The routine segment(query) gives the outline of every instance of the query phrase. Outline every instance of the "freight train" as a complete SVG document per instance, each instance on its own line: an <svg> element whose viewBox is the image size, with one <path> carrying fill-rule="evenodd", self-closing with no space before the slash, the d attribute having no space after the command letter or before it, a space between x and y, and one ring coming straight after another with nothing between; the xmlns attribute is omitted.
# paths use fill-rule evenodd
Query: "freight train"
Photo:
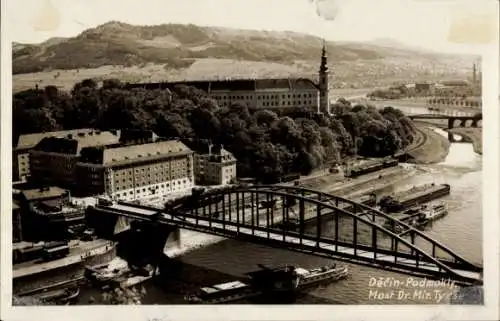
<svg viewBox="0 0 500 321"><path fill-rule="evenodd" d="M382 161L369 162L371 163L369 163L364 165L358 166L350 170L350 172L346 173L346 177L355 178L360 176L378 171L383 169L392 167L397 166L399 162L398 161L397 159L386 159Z"/></svg>

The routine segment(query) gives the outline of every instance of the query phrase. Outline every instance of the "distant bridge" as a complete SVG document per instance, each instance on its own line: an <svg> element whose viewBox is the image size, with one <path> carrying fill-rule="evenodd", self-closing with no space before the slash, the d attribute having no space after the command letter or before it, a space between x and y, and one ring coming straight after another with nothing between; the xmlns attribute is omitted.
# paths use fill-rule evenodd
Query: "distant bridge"
<svg viewBox="0 0 500 321"><path fill-rule="evenodd" d="M277 247L324 257L340 259L349 262L432 279L450 278L463 285L482 284L482 267L467 260L422 232L382 212L370 207L344 198L321 192L293 186L285 186L263 185L265 186L235 187L206 192L196 197L192 196L184 201L162 209L120 201L111 205L97 205L93 210L98 211L101 217L105 214L113 215L157 225L173 226L234 239ZM295 228L277 227L277 223L294 217L299 225ZM316 218L316 227L306 230L306 221ZM385 222L393 227L389 230Z"/></svg>
<svg viewBox="0 0 500 321"><path fill-rule="evenodd" d="M409 118L413 120L423 119L428 120L448 120L448 129L452 129L452 128L456 127L457 120L460 127L479 127L483 124L479 123L482 122L482 114L478 114L469 116L451 116L440 114L421 114L417 115L408 115Z"/></svg>

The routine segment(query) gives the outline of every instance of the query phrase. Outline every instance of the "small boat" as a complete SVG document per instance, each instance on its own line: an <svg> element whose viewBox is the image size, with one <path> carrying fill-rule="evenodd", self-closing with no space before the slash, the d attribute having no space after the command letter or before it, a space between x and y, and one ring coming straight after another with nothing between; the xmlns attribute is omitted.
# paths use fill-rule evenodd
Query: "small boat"
<svg viewBox="0 0 500 321"><path fill-rule="evenodd" d="M85 266L85 277L92 281L99 283L104 283L112 281L122 276L129 270L127 266L121 267L113 268L108 264L101 264L103 265L91 266Z"/></svg>
<svg viewBox="0 0 500 321"><path fill-rule="evenodd" d="M85 269L85 274L86 278L96 285L102 288L117 287L126 288L143 282L151 278L154 274L154 267L149 264L143 267L130 267L127 265L116 265L112 266L109 264L102 264L104 265L92 266L94 267L87 266Z"/></svg>
<svg viewBox="0 0 500 321"><path fill-rule="evenodd" d="M347 266L343 265L337 267L335 264L331 266L326 266L309 270L301 268L296 268L296 273L299 275L300 279L299 287L302 289L307 287L314 286L327 281L338 280L348 277L349 273Z"/></svg>
<svg viewBox="0 0 500 321"><path fill-rule="evenodd" d="M201 288L197 293L190 294L185 297L185 300L194 304L214 304L225 303L260 296L265 294L280 295L293 294L315 285L328 281L335 281L347 277L349 274L347 266L338 266L334 265L311 269L310 270L298 267L287 265L275 268L269 268L259 265L262 270L247 273L247 280L229 282Z"/></svg>
<svg viewBox="0 0 500 321"><path fill-rule="evenodd" d="M75 287L71 288L62 289L46 291L32 296L45 303L54 303L60 305L68 303L75 299L79 296L80 292L79 287Z"/></svg>
<svg viewBox="0 0 500 321"><path fill-rule="evenodd" d="M419 229L424 228L427 224L444 216L448 213L447 208L445 203L441 202L430 206L425 205L418 207L413 208L404 212L411 217L407 219L404 218L399 220L411 226ZM400 225L396 223L392 224L391 220L386 220L383 226L393 232L398 233L402 232L404 228Z"/></svg>
<svg viewBox="0 0 500 321"><path fill-rule="evenodd" d="M430 208L428 207L422 210L423 215L418 218L418 220L423 221L433 221L442 217L449 213L448 212L448 211L445 203L441 202L431 206Z"/></svg>

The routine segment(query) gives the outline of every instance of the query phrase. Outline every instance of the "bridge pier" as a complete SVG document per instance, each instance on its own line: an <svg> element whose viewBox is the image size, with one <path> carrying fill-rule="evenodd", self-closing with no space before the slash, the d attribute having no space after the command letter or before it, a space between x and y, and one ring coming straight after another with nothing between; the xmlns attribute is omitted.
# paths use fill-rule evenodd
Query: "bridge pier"
<svg viewBox="0 0 500 321"><path fill-rule="evenodd" d="M179 228L169 226L160 224L155 224L147 222L143 222L133 221L130 229L116 236L116 240L118 241L117 250L118 255L126 260L132 266L142 267L150 263L153 267L156 274L158 265L164 254L164 250L167 244L180 244L180 239Z"/></svg>
<svg viewBox="0 0 500 321"><path fill-rule="evenodd" d="M117 255L123 258L131 265L143 266L147 264L152 264L155 268L166 247L175 247L180 248L181 242L180 229L177 227L138 220L99 209L99 208L92 207L87 210L86 216L89 227L94 228L98 237L115 241L117 242Z"/></svg>
<svg viewBox="0 0 500 321"><path fill-rule="evenodd" d="M452 129L454 125L455 119L456 118L449 118L448 121L448 129Z"/></svg>

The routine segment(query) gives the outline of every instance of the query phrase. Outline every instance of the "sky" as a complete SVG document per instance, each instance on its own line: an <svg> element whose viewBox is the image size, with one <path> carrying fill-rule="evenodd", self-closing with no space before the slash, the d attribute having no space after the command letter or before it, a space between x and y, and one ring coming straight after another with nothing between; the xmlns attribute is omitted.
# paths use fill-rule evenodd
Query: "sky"
<svg viewBox="0 0 500 321"><path fill-rule="evenodd" d="M126 0L7 0L6 9L10 40L23 43L38 43L53 37L68 37L75 36L84 30L114 20L137 25L152 25L164 23L190 23L198 25L218 26L250 29L287 30L309 33L335 41L369 41L382 38L394 40L412 46L438 51L464 53L477 53L481 45L461 44L449 40L450 28L457 20L463 20L473 16L478 20L477 16L492 9L486 5L495 0L314 0ZM488 17L479 16L479 20L488 20Z"/></svg>

